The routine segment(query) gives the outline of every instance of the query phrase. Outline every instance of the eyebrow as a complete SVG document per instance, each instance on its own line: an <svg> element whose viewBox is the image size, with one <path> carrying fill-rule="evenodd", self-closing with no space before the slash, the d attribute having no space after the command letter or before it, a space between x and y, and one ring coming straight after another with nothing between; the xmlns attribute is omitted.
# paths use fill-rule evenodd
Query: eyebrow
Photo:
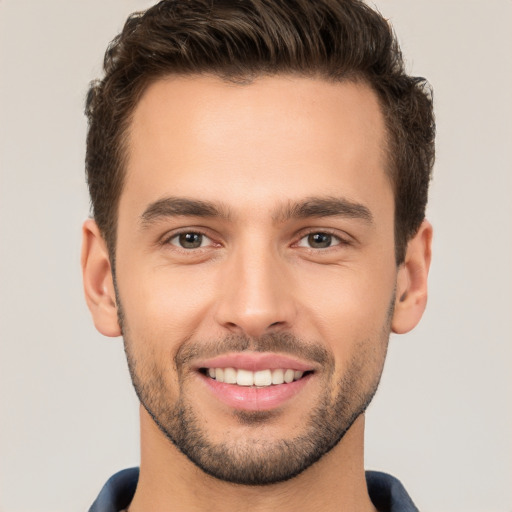
<svg viewBox="0 0 512 512"><path fill-rule="evenodd" d="M214 217L219 217L228 219L230 216L228 210L222 204L217 204L207 201L184 198L167 197L156 201L150 204L141 215L140 220L143 227L161 219L169 217L182 216L189 216L209 218Z"/></svg>
<svg viewBox="0 0 512 512"><path fill-rule="evenodd" d="M350 201L344 198L332 197L311 197L299 202L291 202L280 210L274 217L274 222L284 222L290 219L298 219L314 217L342 217L354 219L360 219L369 224L373 224L373 216L370 210L362 204Z"/></svg>
<svg viewBox="0 0 512 512"><path fill-rule="evenodd" d="M340 217L360 219L370 224L373 224L373 216L370 210L362 204L350 201L344 198L330 197L310 197L297 203L292 201L281 207L273 214L272 218L275 223L281 223L291 219L296 219L330 217ZM188 216L208 218L221 218L229 220L231 216L226 206L208 201L185 198L167 197L156 201L150 204L140 217L141 225L145 227L163 218L182 216Z"/></svg>

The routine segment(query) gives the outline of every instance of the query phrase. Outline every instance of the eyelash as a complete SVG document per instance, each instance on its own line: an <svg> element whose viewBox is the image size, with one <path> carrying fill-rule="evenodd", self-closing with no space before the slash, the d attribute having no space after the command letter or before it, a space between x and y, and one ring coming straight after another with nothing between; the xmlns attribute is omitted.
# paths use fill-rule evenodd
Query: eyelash
<svg viewBox="0 0 512 512"><path fill-rule="evenodd" d="M203 247L201 246L197 248L189 249L171 243L172 239L176 239L182 235L192 234L199 235L208 239L212 242L212 245L218 246L222 245L214 242L212 237L208 234L202 230L198 229L185 229L178 232L175 232L168 236L165 236L160 243L163 246L168 245L172 245L174 249L179 250L190 253L192 250L196 251L207 248L207 246Z"/></svg>
<svg viewBox="0 0 512 512"><path fill-rule="evenodd" d="M321 252L326 252L340 246L348 246L353 245L351 241L344 237L327 229L313 229L306 232L301 233L299 238L292 245L292 247L300 247L308 251ZM160 243L163 246L168 245L172 245L175 250L182 251L188 253L195 251L195 252L206 249L210 246L221 246L221 243L215 243L212 236L199 229L188 229L173 233L169 236L164 237ZM199 235L208 239L213 243L203 246L195 248L187 248L171 243L172 240L187 234L191 234ZM316 234L331 236L337 242L324 248L317 248L300 245L300 242L311 235L318 235Z"/></svg>
<svg viewBox="0 0 512 512"><path fill-rule="evenodd" d="M297 242L292 245L296 246L301 247L307 250L318 252L318 251L325 252L330 249L334 249L340 246L346 246L350 245L350 241L346 238L341 236L337 233L335 233L327 229L313 229L309 231L301 234L301 235ZM307 246L303 246L299 245L301 241L310 236L311 235L326 235L333 238L337 242L324 248L316 248Z"/></svg>

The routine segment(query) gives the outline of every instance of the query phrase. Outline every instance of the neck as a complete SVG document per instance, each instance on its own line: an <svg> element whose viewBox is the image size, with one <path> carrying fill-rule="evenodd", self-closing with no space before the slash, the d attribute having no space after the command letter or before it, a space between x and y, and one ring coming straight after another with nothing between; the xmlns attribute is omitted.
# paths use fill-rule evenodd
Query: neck
<svg viewBox="0 0 512 512"><path fill-rule="evenodd" d="M346 510L354 512L375 512L367 492L363 461L364 416L359 417L335 448L299 475L285 482L263 486L246 486L221 481L206 474L192 463L163 435L143 408L141 408L141 459L139 483L129 512L140 512L150 510L179 510L183 512L210 510L258 512L272 510L294 511L299 512Z"/></svg>

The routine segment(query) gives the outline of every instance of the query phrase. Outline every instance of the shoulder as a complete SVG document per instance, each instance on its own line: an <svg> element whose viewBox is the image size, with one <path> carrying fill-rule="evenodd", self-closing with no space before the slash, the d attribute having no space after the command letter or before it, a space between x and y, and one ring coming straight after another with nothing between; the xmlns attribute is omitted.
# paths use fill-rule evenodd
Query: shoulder
<svg viewBox="0 0 512 512"><path fill-rule="evenodd" d="M386 473L375 471L366 471L366 478L368 490L371 499L376 508L381 512L419 512L401 482L396 478Z"/></svg>
<svg viewBox="0 0 512 512"><path fill-rule="evenodd" d="M120 512L129 505L134 495L138 480L139 474L139 468L129 468L121 471L113 475L105 484L88 512Z"/></svg>

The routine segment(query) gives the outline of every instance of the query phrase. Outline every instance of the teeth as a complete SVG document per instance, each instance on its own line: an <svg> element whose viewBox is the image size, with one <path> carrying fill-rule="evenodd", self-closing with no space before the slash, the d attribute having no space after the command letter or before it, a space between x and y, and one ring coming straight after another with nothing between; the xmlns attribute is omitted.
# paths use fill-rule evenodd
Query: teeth
<svg viewBox="0 0 512 512"><path fill-rule="evenodd" d="M271 385L279 385L285 383L290 383L295 380L299 380L303 376L304 372L291 369L276 369L272 370L268 369L254 372L242 369L229 368L208 368L207 373L210 377L220 382L231 384L236 384L240 386L246 386L267 387Z"/></svg>
<svg viewBox="0 0 512 512"><path fill-rule="evenodd" d="M253 386L254 382L254 376L253 372L239 369L237 373L236 383L240 386ZM218 369L215 370L218 371Z"/></svg>
<svg viewBox="0 0 512 512"><path fill-rule="evenodd" d="M284 379L285 383L289 383L293 382L294 378L294 370L288 369L284 372Z"/></svg>
<svg viewBox="0 0 512 512"><path fill-rule="evenodd" d="M284 370L280 369L276 369L272 371L272 384L276 385L285 383L284 382Z"/></svg>
<svg viewBox="0 0 512 512"><path fill-rule="evenodd" d="M263 371L258 371L254 373L254 385L259 386L270 386L272 383L272 378L271 371L269 370L261 370Z"/></svg>
<svg viewBox="0 0 512 512"><path fill-rule="evenodd" d="M237 382L237 373L235 369L231 368L225 368L224 371L224 382L230 384L236 384Z"/></svg>

